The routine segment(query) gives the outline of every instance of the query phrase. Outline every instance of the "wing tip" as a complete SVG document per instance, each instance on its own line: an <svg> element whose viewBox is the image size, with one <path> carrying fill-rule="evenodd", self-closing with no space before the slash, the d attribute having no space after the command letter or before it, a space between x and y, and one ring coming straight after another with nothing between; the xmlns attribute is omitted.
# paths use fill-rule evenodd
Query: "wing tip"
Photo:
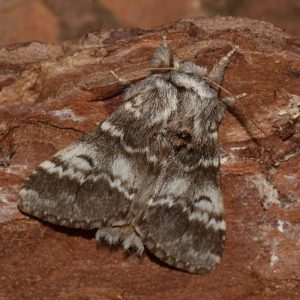
<svg viewBox="0 0 300 300"><path fill-rule="evenodd" d="M144 243L149 251L163 263L167 264L169 266L177 269L183 271L194 274L204 274L209 273L215 270L220 263L221 259L221 255L215 254L210 252L209 250L205 252L201 251L197 252L195 250L195 256L190 255L190 257L184 257L180 259L172 254L166 252L161 245L158 244L148 237L144 242ZM176 248L176 245L173 246Z"/></svg>
<svg viewBox="0 0 300 300"><path fill-rule="evenodd" d="M31 216L29 217L34 217L46 222L56 225L72 228L77 228L90 230L99 228L103 226L103 222L96 220L81 220L71 219L61 216L58 214L55 215L49 211L41 209L37 204L37 199L40 199L38 194L36 191L23 187L19 192L19 196L17 200L17 205L20 211L25 214Z"/></svg>

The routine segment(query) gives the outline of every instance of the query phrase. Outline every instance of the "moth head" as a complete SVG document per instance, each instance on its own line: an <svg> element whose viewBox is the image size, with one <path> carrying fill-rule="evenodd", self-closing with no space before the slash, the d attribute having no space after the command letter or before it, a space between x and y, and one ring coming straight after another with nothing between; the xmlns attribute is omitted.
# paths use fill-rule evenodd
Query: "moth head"
<svg viewBox="0 0 300 300"><path fill-rule="evenodd" d="M151 67L155 70L151 71L154 73L160 72L159 73L165 72L169 72L170 70L169 69L165 70L160 69L163 68L171 68L176 67L177 63L177 61L173 56L172 51L168 47L166 37L164 36L162 40L159 48L154 52L151 63ZM158 68L157 69L157 70L154 69Z"/></svg>

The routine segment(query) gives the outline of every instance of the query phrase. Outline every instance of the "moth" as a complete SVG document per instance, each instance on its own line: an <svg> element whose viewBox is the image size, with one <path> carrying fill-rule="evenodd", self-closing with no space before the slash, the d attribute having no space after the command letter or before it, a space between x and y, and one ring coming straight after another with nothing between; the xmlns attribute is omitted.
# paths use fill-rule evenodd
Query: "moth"
<svg viewBox="0 0 300 300"><path fill-rule="evenodd" d="M125 251L130 250L141 256L145 247L160 260L173 267L192 273L205 273L213 270L220 261L224 246L226 228L222 196L220 188L218 130L224 111L225 105L218 97L219 89L222 83L224 71L237 47L235 47L215 64L211 70L190 62L180 62L173 55L164 38L160 46L154 53L151 64L152 74L141 81L128 87L124 95L125 101L112 115L76 143L64 149L39 165L19 192L18 206L21 211L54 224L83 229L96 229L96 241L104 240L111 246L122 245Z"/></svg>

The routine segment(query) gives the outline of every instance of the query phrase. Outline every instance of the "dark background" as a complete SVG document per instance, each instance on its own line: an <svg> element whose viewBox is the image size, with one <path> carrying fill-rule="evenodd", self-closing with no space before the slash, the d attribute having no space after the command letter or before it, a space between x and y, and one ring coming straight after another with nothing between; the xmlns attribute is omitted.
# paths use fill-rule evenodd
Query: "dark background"
<svg viewBox="0 0 300 300"><path fill-rule="evenodd" d="M170 23L182 18L201 16L228 15L254 18L269 21L295 35L300 37L300 0L254 0L250 1L242 0L145 0L21 0L0 0L0 45L4 45L35 40L53 43L76 38L93 29L125 27L141 27L145 28Z"/></svg>

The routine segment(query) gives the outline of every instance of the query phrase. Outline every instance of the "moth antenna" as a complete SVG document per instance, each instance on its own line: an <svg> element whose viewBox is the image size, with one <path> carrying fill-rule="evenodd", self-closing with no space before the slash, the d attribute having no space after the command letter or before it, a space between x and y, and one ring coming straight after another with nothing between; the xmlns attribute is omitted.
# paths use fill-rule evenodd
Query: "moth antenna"
<svg viewBox="0 0 300 300"><path fill-rule="evenodd" d="M232 97L235 98L235 96L230 92L219 84L212 79L206 76L202 76L202 78L209 82L210 83L211 83L215 85L220 89L227 93L228 94Z"/></svg>
<svg viewBox="0 0 300 300"><path fill-rule="evenodd" d="M230 106L234 105L235 101L243 97L247 96L247 94L245 93L240 94L236 96L235 96L229 91L211 79L205 76L201 77L210 83L211 83L215 85L220 89L224 91L226 93L232 97L222 99L222 101L226 104Z"/></svg>
<svg viewBox="0 0 300 300"><path fill-rule="evenodd" d="M112 69L110 72L117 80L121 85L125 85L126 86L131 84L130 81L127 80L123 78L118 76Z"/></svg>
<svg viewBox="0 0 300 300"><path fill-rule="evenodd" d="M232 110L236 101L237 100L246 96L248 95L246 93L242 93L242 94L235 96L228 97L221 100L229 109L230 112L237 117L238 121L239 120L241 119L235 115L234 110ZM251 118L247 117L248 120L261 132L266 136L267 136L266 132L255 123Z"/></svg>
<svg viewBox="0 0 300 300"><path fill-rule="evenodd" d="M228 98L222 99L222 103L223 102L228 106L232 108L236 101L237 100L243 97L247 96L246 92L236 96L233 96ZM248 117L249 121L261 132L266 136L267 136L266 132L255 123L252 119Z"/></svg>
<svg viewBox="0 0 300 300"><path fill-rule="evenodd" d="M214 84L221 84L223 80L223 77L224 71L229 62L230 57L236 52L239 47L238 45L235 45L232 50L219 60L213 67L209 73L207 77L213 81L216 83Z"/></svg>
<svg viewBox="0 0 300 300"><path fill-rule="evenodd" d="M248 95L245 93L243 93L239 95L235 96L230 92L226 89L209 78L204 76L203 79L204 79L211 83L216 85L219 88L231 96L232 97L222 99L222 103L223 102L228 106L232 107L235 104L236 100L237 100L246 96ZM266 132L262 131L264 130L258 126L253 120L249 118L249 121L261 132L266 136L267 136Z"/></svg>
<svg viewBox="0 0 300 300"><path fill-rule="evenodd" d="M237 100L246 96L248 95L246 93L242 93L242 94L235 96L230 97L228 98L222 99L222 103L223 102L228 106L232 108ZM266 136L267 136L266 132L255 123L252 119L248 117L248 120L262 133Z"/></svg>
<svg viewBox="0 0 300 300"><path fill-rule="evenodd" d="M150 68L146 68L130 72L125 74L121 77L119 77L112 69L110 72L117 80L119 83L124 84L126 83L127 86L131 82L123 78L133 74L146 71L169 71L176 70L176 68L174 67L148 67ZM147 76L142 76L145 77Z"/></svg>
<svg viewBox="0 0 300 300"><path fill-rule="evenodd" d="M225 104L229 106L233 106L235 104L236 100L237 100L246 96L248 95L245 93L240 94L235 96L227 97L220 100L225 103Z"/></svg>

